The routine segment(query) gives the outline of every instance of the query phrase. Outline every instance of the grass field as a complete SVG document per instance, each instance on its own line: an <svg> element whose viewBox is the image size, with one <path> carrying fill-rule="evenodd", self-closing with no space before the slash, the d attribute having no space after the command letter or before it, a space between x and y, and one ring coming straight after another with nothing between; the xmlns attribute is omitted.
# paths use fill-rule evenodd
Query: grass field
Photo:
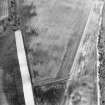
<svg viewBox="0 0 105 105"><path fill-rule="evenodd" d="M26 19L25 25L26 29L24 29L23 34L27 36L28 40L29 38L31 39L26 42L27 47L25 48L30 51L28 53L29 62L31 62L30 65L30 69L35 79L34 81L38 81L43 80L54 78L62 78L67 76L73 62L76 52L79 43L88 17L91 6L91 5L90 1L87 2L86 0L82 1L76 0L75 2L72 0L68 1L70 0L64 1L65 0L59 1L55 1L49 0L51 1L33 1L33 6L30 10L30 14L35 14L31 16ZM27 5L27 3L23 4L26 5ZM26 16L25 13L24 16Z"/></svg>

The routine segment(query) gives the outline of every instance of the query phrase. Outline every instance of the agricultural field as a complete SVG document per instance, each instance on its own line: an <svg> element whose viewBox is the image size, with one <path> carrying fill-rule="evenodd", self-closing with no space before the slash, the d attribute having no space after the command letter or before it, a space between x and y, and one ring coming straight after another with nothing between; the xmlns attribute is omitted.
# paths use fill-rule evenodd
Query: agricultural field
<svg viewBox="0 0 105 105"><path fill-rule="evenodd" d="M25 11L24 13L25 19L27 16L27 18L24 25L25 25L23 31L22 29L22 34L27 37L28 41L26 41L26 48L31 72L33 79L36 85L40 83L40 80L42 83L42 80L46 81L50 79L50 80L54 81L54 79L67 78L76 53L82 34L83 31L87 21L91 6L91 4L89 5L87 1L82 1L80 2L77 0L75 2L71 1L63 1L65 0L59 1L54 1L50 0L50 1L43 0L43 1L36 2L38 1L33 1L33 3L30 3L30 6L25 2L24 6L22 10L26 10L25 5L29 10L25 15ZM30 18L28 14L30 11Z"/></svg>

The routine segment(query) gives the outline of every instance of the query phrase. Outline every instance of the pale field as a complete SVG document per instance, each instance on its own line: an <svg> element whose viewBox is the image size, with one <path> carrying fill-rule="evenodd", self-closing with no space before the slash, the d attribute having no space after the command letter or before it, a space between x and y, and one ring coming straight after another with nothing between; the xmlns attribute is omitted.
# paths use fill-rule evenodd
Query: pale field
<svg viewBox="0 0 105 105"><path fill-rule="evenodd" d="M70 0L44 0L36 1L38 0L29 1L27 0L27 2L25 1L24 5L30 5L32 4L37 7L29 11L33 13L35 11L37 12L37 16L34 16L27 20L26 25L29 29L31 29L36 30L39 35L38 37L33 36L29 42L29 49L31 49L35 52L37 53L38 48L43 54L43 51L47 53L48 57L42 59L49 59L49 63L46 63L42 65L33 65L33 63L30 64L32 72L33 72L33 70L39 71L38 72L40 76L36 78L39 80L42 79L42 80L50 78L56 78L58 74L59 77L66 77L69 71L68 69L67 69L70 65L69 70L72 64L75 54L78 47L79 42L81 38L82 33L84 29L88 16L92 3L92 1L90 0L89 1L85 0L74 0L76 1ZM31 62L35 61L31 55L31 53L28 54L29 58L30 63ZM66 63L63 67L63 63L62 63L64 59L68 59L67 60L63 62ZM68 58L64 58L64 55L67 53ZM66 65L68 66L63 70L65 66ZM55 60L56 58L56 62Z"/></svg>

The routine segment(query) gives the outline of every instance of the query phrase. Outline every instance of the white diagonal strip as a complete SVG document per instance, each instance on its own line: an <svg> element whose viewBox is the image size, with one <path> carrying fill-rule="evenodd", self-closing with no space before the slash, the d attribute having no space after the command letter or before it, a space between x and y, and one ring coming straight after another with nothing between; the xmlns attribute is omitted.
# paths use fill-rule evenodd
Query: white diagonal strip
<svg viewBox="0 0 105 105"><path fill-rule="evenodd" d="M31 81L28 67L26 57L24 46L22 35L20 30L19 30L15 32L15 36L17 51L18 59L20 68L21 78L22 76L23 90L25 102L25 105L35 105L33 93Z"/></svg>
<svg viewBox="0 0 105 105"><path fill-rule="evenodd" d="M77 53L72 66L70 73L70 77L67 83L67 88L65 92L65 94L67 90L69 85L69 81L74 78L75 78L79 71L75 71L77 70L76 65L78 57L78 54L82 51L83 43L84 40L87 33L89 29L89 24L92 23L90 22L94 20L95 23L98 23L99 26L100 24L99 20L102 13L102 11L104 3L103 1L95 1L93 4L92 8L89 15L87 23L85 27L84 33L83 33L80 44L78 48ZM97 92L98 90L97 95L98 101L98 105L100 105L100 94L99 83L98 85L99 81L99 78L97 73L97 80L98 78L97 83ZM95 6L99 7L99 13L95 15L94 11L93 13ZM95 18L97 19L94 19Z"/></svg>
<svg viewBox="0 0 105 105"><path fill-rule="evenodd" d="M70 74L71 77L69 78L75 77L78 71L74 71L77 70L76 65L76 64L78 57L79 52L83 51L82 50L83 44L84 38L85 40L86 35L88 32L88 31L90 28L89 29L91 21L93 21L93 19L95 22L95 20L94 17L95 19L94 14L94 12L93 11L95 6L99 4L102 5L100 7L100 11L98 15L97 13L97 17L96 19L97 21L96 20L96 24L101 14L102 10L103 2L99 3L101 2L98 3L96 2L94 3L93 4L93 5L89 15L88 20L86 25L81 39L80 44L78 48L77 53L75 58L71 69Z"/></svg>

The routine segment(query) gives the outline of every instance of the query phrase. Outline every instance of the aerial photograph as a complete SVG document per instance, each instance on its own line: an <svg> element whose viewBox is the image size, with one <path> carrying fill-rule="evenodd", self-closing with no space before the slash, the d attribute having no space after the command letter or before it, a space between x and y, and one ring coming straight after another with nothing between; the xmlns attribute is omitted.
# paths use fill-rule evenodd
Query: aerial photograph
<svg viewBox="0 0 105 105"><path fill-rule="evenodd" d="M105 105L105 43L105 0L0 0L0 105Z"/></svg>

